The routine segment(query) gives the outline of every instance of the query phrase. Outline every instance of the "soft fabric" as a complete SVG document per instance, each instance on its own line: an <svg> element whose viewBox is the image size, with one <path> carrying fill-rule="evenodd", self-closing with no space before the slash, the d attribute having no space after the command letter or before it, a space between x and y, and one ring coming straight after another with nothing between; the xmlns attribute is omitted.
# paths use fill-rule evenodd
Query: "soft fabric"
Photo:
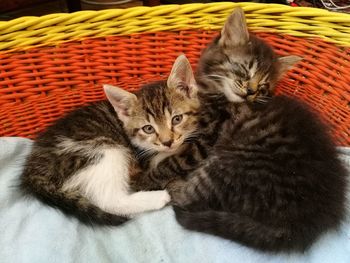
<svg viewBox="0 0 350 263"><path fill-rule="evenodd" d="M235 243L208 235L187 231L181 228L176 221L171 207L155 212L142 215L120 227L101 228L97 227L93 228L82 225L74 219L65 217L60 211L46 206L33 199L23 198L16 187L25 157L29 152L31 145L31 141L23 138L0 138L0 262L13 262L20 263L25 262L46 263L57 262L61 263L98 262L119 262L123 263L134 262L140 263L169 262L204 263L208 262L232 263L236 262L281 263L313 262L318 263L327 262L350 263L350 219L346 222L338 232L325 235L306 254L274 255L258 252ZM342 157L350 168L350 148L341 148Z"/></svg>

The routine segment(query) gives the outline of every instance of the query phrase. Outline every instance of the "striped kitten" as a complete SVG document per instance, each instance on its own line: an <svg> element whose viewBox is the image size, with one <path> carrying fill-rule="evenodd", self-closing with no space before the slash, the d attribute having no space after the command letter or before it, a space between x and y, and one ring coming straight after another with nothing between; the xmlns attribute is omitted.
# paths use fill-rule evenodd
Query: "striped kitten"
<svg viewBox="0 0 350 263"><path fill-rule="evenodd" d="M179 152L165 158L154 158L149 162L142 162L142 167L144 171L143 176L136 181L133 185L134 190L144 189L146 184L149 190L164 189L173 180L184 178L192 171L196 169L201 162L207 157L211 147L215 144L219 132L224 121L229 118L229 114L227 110L229 103L224 94L219 92L211 93L203 93L201 88L198 85L193 74L191 74L188 83L194 83L190 86L184 82L171 82L179 84L178 88L183 88L187 89L191 92L195 93L200 103L200 107L197 113L197 130L187 138L183 146ZM190 64L185 56L181 55L178 59L179 63L186 66L182 68L192 72ZM173 79L169 77L167 85L171 87L172 83L168 83ZM172 71L171 75L177 75L186 74L182 72L175 74ZM173 70L177 70L175 67Z"/></svg>
<svg viewBox="0 0 350 263"><path fill-rule="evenodd" d="M335 147L321 122L303 103L283 96L275 96L266 104L251 102L265 102L265 96L270 95L275 83L282 73L281 69L288 69L291 64L289 59L277 59L269 48L265 48L263 43L249 36L248 47L242 45L238 38L234 46L224 39L234 35L226 25L232 23L236 26L235 32L245 32L240 22L244 17L242 11L236 9L226 24L220 37L208 49L201 59L197 76L198 94L202 105L200 116L198 137L191 141L182 154L174 155L162 161L148 173L149 177L168 189L175 207L176 218L183 227L192 230L216 235L248 246L267 251L303 251L312 245L324 233L338 228L344 216L345 206L346 172L338 158ZM216 52L221 53L219 48L212 52L210 48L217 47L221 42L223 51L228 47L231 54L229 59L218 60L215 64L210 59L217 59ZM239 82L240 75L248 80L243 88L243 81ZM244 55L239 65L234 61L239 61L239 51ZM220 72L219 77L212 77L216 70ZM237 50L236 59L232 54ZM249 67L251 60L255 66ZM223 68L221 64L227 62Z"/></svg>
<svg viewBox="0 0 350 263"><path fill-rule="evenodd" d="M266 251L305 251L323 234L338 228L345 216L346 188L347 173L338 158L336 149L324 126L310 110L302 103L284 96L275 96L268 103L255 105L246 102L232 104L230 108L231 117L224 123L216 143L206 161L196 170L189 175L187 180L180 180L170 183L167 188L175 205L176 220L187 229L215 235L255 248Z"/></svg>
<svg viewBox="0 0 350 263"><path fill-rule="evenodd" d="M152 167L146 172L145 181L151 181L156 182L152 189L162 189L175 177L182 178L195 169L201 161L207 157L218 136L222 124L229 116L226 106L231 102L238 103L245 101L260 103L266 102L273 93L276 83L300 58L295 56L278 57L269 45L253 35L249 35L242 8L236 8L228 18L220 34L203 52L199 61L195 78L193 82L198 84L198 94L201 104L199 128L197 133L191 139L182 153L172 156Z"/></svg>
<svg viewBox="0 0 350 263"><path fill-rule="evenodd" d="M151 153L153 159L161 159L176 153L182 146L185 140L191 136L196 131L197 123L196 115L199 105L194 89L190 89L191 85L190 78L193 74L191 70L183 70L177 59L174 65L174 69L168 78L168 86L165 81L143 86L141 90L133 94L121 89L107 85L104 88L108 100L94 103L76 110L63 117L41 134L35 140L31 153L28 157L21 179L21 188L24 193L35 197L46 204L59 209L66 214L77 218L86 224L115 225L123 223L130 217L142 212L159 209L163 207L169 202L170 198L166 190L133 192L130 188L130 180L136 181L142 178L137 158Z"/></svg>
<svg viewBox="0 0 350 263"><path fill-rule="evenodd" d="M270 95L274 84L281 74L281 68L290 68L289 62L298 58L282 59L285 66L281 66L281 60L272 55L271 50L264 47L262 42L245 33L239 34L242 40L232 38L234 32L247 32L242 28L244 16L242 11L238 9L231 16L226 24L233 20L234 30L228 34L236 45L229 41L225 44L225 25L221 37L213 45L220 45L226 56L225 48L229 46L231 51L238 50L237 56L230 54L226 61L235 57L234 61L228 62L222 67L223 60L216 63L206 63L206 57L212 50L204 54L199 70L201 87L212 92L221 92L231 103L225 107L230 117L225 120L219 132L216 143L211 149L209 156L194 172L190 173L186 179L171 182L167 188L176 206L175 211L178 222L187 229L216 235L252 247L266 251L303 251L310 247L322 234L338 228L345 215L346 172L337 156L336 149L325 127L306 105L293 99L282 96L273 97L265 104L251 102L263 102L266 95ZM248 80L245 87L239 80L240 76L245 76ZM245 55L240 61L240 52ZM244 46L248 38L248 48ZM234 65L230 71L228 64ZM227 33L233 27L227 27ZM211 77L215 74L221 77Z"/></svg>
<svg viewBox="0 0 350 263"><path fill-rule="evenodd" d="M302 59L296 56L289 56L279 57L268 44L248 32L244 14L242 8L236 8L228 18L221 31L221 34L206 48L202 54L198 64L197 75L197 80L202 89L212 92L216 92L218 88L227 98L230 102L241 102L245 101L254 102L265 102L273 93L276 83L283 75L287 71L296 63Z"/></svg>

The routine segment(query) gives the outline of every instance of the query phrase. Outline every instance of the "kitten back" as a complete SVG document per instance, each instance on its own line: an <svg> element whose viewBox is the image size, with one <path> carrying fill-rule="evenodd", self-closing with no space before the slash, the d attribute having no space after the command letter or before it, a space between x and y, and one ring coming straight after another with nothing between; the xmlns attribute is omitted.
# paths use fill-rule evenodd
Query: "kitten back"
<svg viewBox="0 0 350 263"><path fill-rule="evenodd" d="M27 158L25 167L21 176L20 187L25 197L35 197L45 204L61 210L65 215L77 218L83 223L89 225L119 225L128 220L125 217L108 213L95 206L86 198L81 195L76 191L63 191L62 186L68 179L79 171L96 163L101 156L93 150L106 145L113 147L122 145L126 148L129 144L129 140L124 134L112 106L107 101L95 102L71 112L57 121L40 134L34 143L31 154Z"/></svg>
<svg viewBox="0 0 350 263"><path fill-rule="evenodd" d="M337 155L337 151L326 126L306 104L285 96L274 96L270 102L257 108L246 103L232 105L231 118L224 125L211 155L193 177L191 182L183 192L188 195L182 198L188 203L175 209L176 217L179 223L187 229L216 235L260 250L274 252L302 252L308 249L323 235L329 232L338 230L346 215L347 172Z"/></svg>

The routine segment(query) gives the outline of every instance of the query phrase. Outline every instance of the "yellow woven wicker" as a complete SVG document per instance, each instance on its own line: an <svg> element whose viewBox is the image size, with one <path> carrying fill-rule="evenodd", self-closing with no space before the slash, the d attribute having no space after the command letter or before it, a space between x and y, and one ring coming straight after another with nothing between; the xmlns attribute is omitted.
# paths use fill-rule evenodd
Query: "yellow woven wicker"
<svg viewBox="0 0 350 263"><path fill-rule="evenodd" d="M142 83L166 77L175 58L181 53L185 53L195 68L201 51L213 38L222 26L228 15L237 6L243 7L248 21L249 29L270 44L279 55L294 54L304 58L287 76L278 86L277 91L303 100L317 110L331 126L337 143L346 146L350 146L350 15L331 12L325 10L309 8L297 8L280 5L248 3L213 3L206 4L170 5L154 7L139 7L127 9L114 9L98 11L85 11L68 14L55 14L39 17L23 17L7 22L0 22L0 136L23 136L32 138L64 113L80 105L105 98L100 84L108 83L117 85L130 90L136 89Z"/></svg>
<svg viewBox="0 0 350 263"><path fill-rule="evenodd" d="M93 36L122 35L136 33L158 31L167 31L185 29L205 29L214 30L220 28L228 15L234 7L241 6L245 11L249 28L253 30L267 30L296 36L311 37L319 37L343 45L350 46L350 15L331 12L324 10L312 8L293 8L288 6L273 4L268 5L253 3L213 3L209 4L172 5L153 7L138 7L127 9L113 9L98 11L84 11L68 14L52 14L40 17L23 17L7 22L0 22L0 50L22 47L59 42Z"/></svg>

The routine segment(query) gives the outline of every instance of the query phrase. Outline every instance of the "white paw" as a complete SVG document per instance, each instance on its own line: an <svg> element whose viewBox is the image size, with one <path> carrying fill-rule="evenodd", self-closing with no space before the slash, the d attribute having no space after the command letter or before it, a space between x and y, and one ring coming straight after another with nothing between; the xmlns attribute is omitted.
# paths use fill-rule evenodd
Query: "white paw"
<svg viewBox="0 0 350 263"><path fill-rule="evenodd" d="M157 200L156 209L160 209L164 207L170 202L171 198L167 190L159 190L161 191L156 191L158 196Z"/></svg>

